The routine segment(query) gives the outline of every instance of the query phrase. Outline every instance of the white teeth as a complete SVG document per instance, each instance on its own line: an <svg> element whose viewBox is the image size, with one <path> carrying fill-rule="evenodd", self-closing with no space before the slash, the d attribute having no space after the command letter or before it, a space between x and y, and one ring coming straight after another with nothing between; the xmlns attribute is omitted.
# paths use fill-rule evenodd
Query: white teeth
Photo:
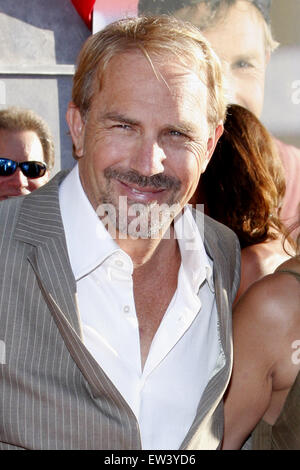
<svg viewBox="0 0 300 470"><path fill-rule="evenodd" d="M134 188L131 188L132 192L138 193L140 194L143 192L141 191L140 191Z"/></svg>

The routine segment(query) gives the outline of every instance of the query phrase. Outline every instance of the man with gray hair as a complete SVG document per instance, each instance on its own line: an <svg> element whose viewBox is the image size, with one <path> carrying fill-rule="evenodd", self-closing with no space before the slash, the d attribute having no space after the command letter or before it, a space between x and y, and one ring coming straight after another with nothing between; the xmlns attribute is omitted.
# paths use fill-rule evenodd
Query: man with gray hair
<svg viewBox="0 0 300 470"><path fill-rule="evenodd" d="M188 449L219 449L223 438L223 396L230 378L232 363L231 307L239 285L240 250L237 238L232 231L187 206L222 134L226 108L219 60L199 30L190 24L166 16L120 20L88 38L79 55L67 117L77 162L70 174L60 173L46 185L25 198L3 201L0 206L0 331L6 346L6 363L0 366L0 448L51 449Z"/></svg>
<svg viewBox="0 0 300 470"><path fill-rule="evenodd" d="M238 104L250 110L259 118L263 107L266 70L271 54L279 44L273 39L270 26L270 12L271 0L139 0L139 14L169 14L192 23L200 29L222 61L223 71L227 79L229 102ZM286 191L281 211L281 220L288 227L298 222L298 208L300 201L300 187L299 183L300 165L300 150L277 139L274 139L285 170Z"/></svg>

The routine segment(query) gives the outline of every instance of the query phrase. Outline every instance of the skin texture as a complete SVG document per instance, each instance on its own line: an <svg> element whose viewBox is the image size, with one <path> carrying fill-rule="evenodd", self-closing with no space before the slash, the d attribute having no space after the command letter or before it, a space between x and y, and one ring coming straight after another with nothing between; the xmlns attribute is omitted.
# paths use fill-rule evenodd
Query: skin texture
<svg viewBox="0 0 300 470"><path fill-rule="evenodd" d="M12 131L8 131L1 129L0 132L0 157L9 158L19 162L32 160L44 162L43 148L39 139L36 133L32 131L20 131L16 132ZM12 176L0 176L0 201L14 196L26 195L48 182L49 176L48 170L43 177L34 179L27 178L18 167L16 171Z"/></svg>
<svg viewBox="0 0 300 470"><path fill-rule="evenodd" d="M234 310L233 322L234 338L234 363L231 381L225 402L225 429L223 449L239 449L258 421L263 418L267 423L273 425L279 416L289 391L300 369L299 361L293 360L293 343L300 339L300 282L291 275L277 272L282 269L289 269L300 273L300 257L289 260L278 267L276 272L253 284L237 304Z"/></svg>
<svg viewBox="0 0 300 470"><path fill-rule="evenodd" d="M241 277L240 286L235 300L235 304L244 292L257 280L275 271L276 268L282 263L288 260L290 256L283 248L281 237L278 239L269 241L244 248L241 253ZM289 245L290 253L294 251Z"/></svg>

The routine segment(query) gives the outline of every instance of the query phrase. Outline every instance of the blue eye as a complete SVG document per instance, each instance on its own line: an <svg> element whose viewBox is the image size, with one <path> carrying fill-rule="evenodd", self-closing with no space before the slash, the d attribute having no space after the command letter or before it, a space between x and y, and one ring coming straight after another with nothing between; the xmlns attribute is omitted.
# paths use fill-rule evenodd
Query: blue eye
<svg viewBox="0 0 300 470"><path fill-rule="evenodd" d="M253 66L251 63L244 60L241 60L239 61L234 64L234 68L238 68L242 69L254 67Z"/></svg>
<svg viewBox="0 0 300 470"><path fill-rule="evenodd" d="M131 128L131 126L126 124L120 124L113 126L119 129L130 130Z"/></svg>
<svg viewBox="0 0 300 470"><path fill-rule="evenodd" d="M184 133L183 135L180 131L172 130L170 132L171 135L180 137L184 135Z"/></svg>

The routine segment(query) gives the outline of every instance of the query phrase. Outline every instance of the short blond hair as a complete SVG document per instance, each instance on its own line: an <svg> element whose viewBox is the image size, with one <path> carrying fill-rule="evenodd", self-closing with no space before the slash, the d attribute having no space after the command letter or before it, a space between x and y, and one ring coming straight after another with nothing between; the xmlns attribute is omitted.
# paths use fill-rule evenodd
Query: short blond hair
<svg viewBox="0 0 300 470"><path fill-rule="evenodd" d="M122 19L108 25L102 30L88 38L79 54L73 82L72 98L73 102L79 109L81 114L84 119L90 107L91 101L96 88L94 84L97 80L101 90L103 75L110 60L117 55L132 51L141 51L149 61L170 57L197 73L207 86L208 90L208 121L210 125L216 127L220 121L225 120L226 110L226 104L221 67L219 60L207 41L197 27L190 24L166 15Z"/></svg>

